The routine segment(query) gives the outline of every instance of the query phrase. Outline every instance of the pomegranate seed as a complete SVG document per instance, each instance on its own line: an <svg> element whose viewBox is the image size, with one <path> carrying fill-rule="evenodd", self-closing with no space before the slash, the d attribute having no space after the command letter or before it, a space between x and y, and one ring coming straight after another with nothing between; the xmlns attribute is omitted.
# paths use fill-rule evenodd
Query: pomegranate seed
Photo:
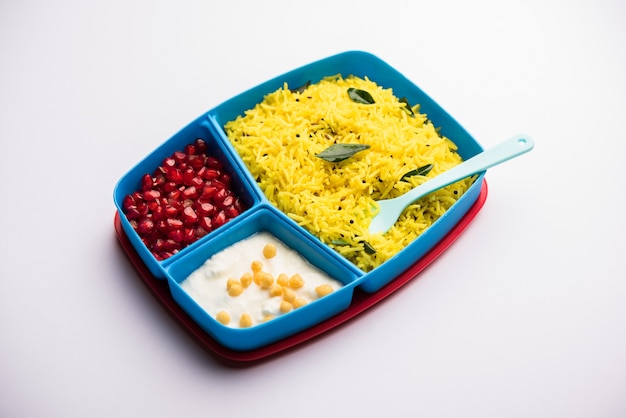
<svg viewBox="0 0 626 418"><path fill-rule="evenodd" d="M129 220L133 220L137 219L141 217L141 215L139 211L136 206L130 206L125 210L126 214L126 215Z"/></svg>
<svg viewBox="0 0 626 418"><path fill-rule="evenodd" d="M167 179L173 182L175 182L179 184L182 182L182 173L180 169L176 167L169 167L167 173Z"/></svg>
<svg viewBox="0 0 626 418"><path fill-rule="evenodd" d="M187 156L191 156L196 154L197 153L196 148L194 144L189 144L185 146L184 151Z"/></svg>
<svg viewBox="0 0 626 418"><path fill-rule="evenodd" d="M219 169L221 169L223 166L221 162L217 159L213 157L209 156L207 156L206 162L206 166L210 168Z"/></svg>
<svg viewBox="0 0 626 418"><path fill-rule="evenodd" d="M173 191L177 189L178 185L176 182L172 181L168 181L163 184L163 190L168 193Z"/></svg>
<svg viewBox="0 0 626 418"><path fill-rule="evenodd" d="M176 151L173 155L174 160L179 164L184 162L187 160L187 156L184 152L180 151Z"/></svg>
<svg viewBox="0 0 626 418"><path fill-rule="evenodd" d="M136 203L135 200L132 195L126 195L123 200L122 204L122 208L125 212L126 211L132 206L133 207L135 207Z"/></svg>
<svg viewBox="0 0 626 418"><path fill-rule="evenodd" d="M153 182L152 178L149 174L145 174L142 178L141 183L141 187L144 192L153 188Z"/></svg>
<svg viewBox="0 0 626 418"><path fill-rule="evenodd" d="M148 205L144 202L141 202L137 204L136 209L137 209L141 216L147 216L147 215L149 211Z"/></svg>
<svg viewBox="0 0 626 418"><path fill-rule="evenodd" d="M191 185L196 187L198 190L202 190L203 187L205 183L203 179L201 177L197 176L195 176L191 181Z"/></svg>
<svg viewBox="0 0 626 418"><path fill-rule="evenodd" d="M228 195L226 189L218 189L216 193L215 193L213 197L215 201L216 201L218 205L222 205L222 204Z"/></svg>
<svg viewBox="0 0 626 418"><path fill-rule="evenodd" d="M197 138L194 142L194 144L196 148L198 153L204 153L207 151L208 147L208 146L205 141L201 138Z"/></svg>
<svg viewBox="0 0 626 418"><path fill-rule="evenodd" d="M226 216L224 211L220 211L216 216L212 218L212 223L214 228L218 228L226 223Z"/></svg>
<svg viewBox="0 0 626 418"><path fill-rule="evenodd" d="M234 206L227 207L229 208L224 209L224 211L227 217L230 219L234 218L240 214L240 211L235 208Z"/></svg>
<svg viewBox="0 0 626 418"><path fill-rule="evenodd" d="M163 219L168 215L166 215L165 206L163 205L159 205L153 210L152 215L152 219L155 221L159 221Z"/></svg>
<svg viewBox="0 0 626 418"><path fill-rule="evenodd" d="M216 210L215 206L208 202L202 202L197 205L197 212L205 216L213 214Z"/></svg>
<svg viewBox="0 0 626 418"><path fill-rule="evenodd" d="M168 231L166 235L171 240L177 243L181 243L183 240L183 233L182 229L173 229L169 231Z"/></svg>
<svg viewBox="0 0 626 418"><path fill-rule="evenodd" d="M180 242L175 241L171 239L165 239L163 243L163 247L164 251L177 251L181 249L181 245Z"/></svg>
<svg viewBox="0 0 626 418"><path fill-rule="evenodd" d="M233 206L235 198L231 195L226 195L222 201L223 202L218 202L219 207L223 209Z"/></svg>
<svg viewBox="0 0 626 418"><path fill-rule="evenodd" d="M145 218L137 223L137 232L138 232L143 235L150 235L155 229L155 225L152 219L148 218Z"/></svg>
<svg viewBox="0 0 626 418"><path fill-rule="evenodd" d="M197 198L199 194L197 188L194 186L188 186L182 193L183 198L188 199L193 199Z"/></svg>
<svg viewBox="0 0 626 418"><path fill-rule="evenodd" d="M164 209L164 213L166 217L171 218L175 217L178 215L179 211L176 207L173 206L168 204L169 205L165 205Z"/></svg>
<svg viewBox="0 0 626 418"><path fill-rule="evenodd" d="M209 232L213 230L213 226L211 218L208 216L204 216L199 219L199 226L203 228L205 231Z"/></svg>
<svg viewBox="0 0 626 418"><path fill-rule="evenodd" d="M146 201L152 201L160 198L161 195L159 191L157 190L148 190L144 192L144 197Z"/></svg>
<svg viewBox="0 0 626 418"><path fill-rule="evenodd" d="M188 158L188 162L190 166L197 170L203 167L205 163L205 158L201 155L190 155Z"/></svg>
<svg viewBox="0 0 626 418"><path fill-rule="evenodd" d="M197 222L198 220L198 216L194 210L191 206L189 206L184 208L182 215L183 222L188 224L192 224Z"/></svg>
<svg viewBox="0 0 626 418"><path fill-rule="evenodd" d="M211 201L213 197L216 193L217 191L217 187L209 185L206 185L202 190L202 191L199 197L199 200L204 201Z"/></svg>
<svg viewBox="0 0 626 418"><path fill-rule="evenodd" d="M195 230L196 238L198 239L203 237L208 234L207 230L206 230L201 226L197 226Z"/></svg>
<svg viewBox="0 0 626 418"><path fill-rule="evenodd" d="M163 186L166 182L167 180L164 174L165 173L160 173L156 175L155 175L153 179L153 187L155 188L159 188Z"/></svg>
<svg viewBox="0 0 626 418"><path fill-rule="evenodd" d="M170 230L171 229L181 229L183 226L183 222L181 221L182 220L169 218L169 219L166 220L166 223Z"/></svg>
<svg viewBox="0 0 626 418"><path fill-rule="evenodd" d="M208 169L203 172L203 178L207 180L211 180L219 178L221 174L219 170L213 169Z"/></svg>
<svg viewBox="0 0 626 418"><path fill-rule="evenodd" d="M172 157L167 157L163 162L163 167L167 168L174 167L176 164L176 160Z"/></svg>
<svg viewBox="0 0 626 418"><path fill-rule="evenodd" d="M196 230L195 228L184 228L183 233L183 242L187 243L191 243L195 241L197 239Z"/></svg>
<svg viewBox="0 0 626 418"><path fill-rule="evenodd" d="M191 185L191 183L196 174L193 168L192 167L188 167L183 171L182 176L182 183L186 185Z"/></svg>

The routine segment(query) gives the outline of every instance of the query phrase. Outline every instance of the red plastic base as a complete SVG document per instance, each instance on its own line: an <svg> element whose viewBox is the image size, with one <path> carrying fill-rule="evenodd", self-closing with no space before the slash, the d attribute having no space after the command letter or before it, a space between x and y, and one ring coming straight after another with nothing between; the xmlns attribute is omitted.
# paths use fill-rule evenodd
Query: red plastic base
<svg viewBox="0 0 626 418"><path fill-rule="evenodd" d="M167 281L154 278L148 269L143 263L122 229L118 213L116 213L114 223L117 236L121 245L133 264L140 274L141 279L157 299L176 321L201 345L220 361L226 365L239 367L254 364L290 349L321 335L342 324L384 299L414 278L448 248L472 221L484 204L488 193L487 182L483 181L481 191L475 203L457 225L429 252L412 266L387 285L374 293L367 293L355 288L352 302L348 309L325 321L285 339L252 351L235 351L222 346L212 338L196 323L188 316L172 298L168 286Z"/></svg>

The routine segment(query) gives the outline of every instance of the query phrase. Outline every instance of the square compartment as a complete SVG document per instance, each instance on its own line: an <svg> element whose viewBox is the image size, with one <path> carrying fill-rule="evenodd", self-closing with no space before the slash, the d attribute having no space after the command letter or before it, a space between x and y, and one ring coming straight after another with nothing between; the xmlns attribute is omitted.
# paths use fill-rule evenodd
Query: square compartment
<svg viewBox="0 0 626 418"><path fill-rule="evenodd" d="M164 278L163 266L168 264L184 253L192 250L220 228L214 230L199 240L188 245L172 256L161 261L157 260L145 244L124 213L123 204L125 196L140 190L142 178L145 174L151 174L161 165L165 158L170 157L175 152L184 150L185 146L194 142L197 138L201 138L206 142L208 147L206 154L217 159L223 164L223 170L231 176L231 188L242 204L244 213L252 207L260 202L261 196L255 184L250 183L247 176L242 174L240 167L235 163L233 157L226 150L222 140L218 140L212 125L205 114L189 124L151 153L124 175L117 183L114 190L114 202L119 213L122 226L139 255L154 276L160 279Z"/></svg>
<svg viewBox="0 0 626 418"><path fill-rule="evenodd" d="M340 74L345 77L351 75L369 79L385 89L392 88L396 97L405 97L411 104L420 104L420 113L425 113L435 126L440 128L441 134L451 139L458 147L459 154L465 161L484 150L478 142L455 120L440 106L411 81L385 62L370 53L358 51L348 51L309 64L276 77L236 96L218 106L210 112L210 117L222 139L234 156L238 159L249 182L255 182L226 135L223 128L226 123L241 115L262 101L266 95L283 87L286 82L289 87L301 86L308 82L315 83L326 77ZM361 272L366 275L360 287L367 292L374 292L386 285L420 259L442 239L467 212L480 194L484 173L480 173L464 195L425 231L401 251L378 267L369 272ZM353 264L345 258L346 263Z"/></svg>
<svg viewBox="0 0 626 418"><path fill-rule="evenodd" d="M173 299L189 314L191 318L219 343L228 348L242 351L255 349L280 340L325 320L349 307L351 302L353 291L358 282L357 275L340 262L331 249L312 239L270 207L261 205L250 212L238 222L234 222L216 233L193 250L182 255L165 268L166 275ZM207 259L236 243L263 231L268 232L288 247L295 250L309 263L332 278L342 283L342 287L330 294L268 321L246 328L231 328L220 323L193 299L181 284L189 275L205 263Z"/></svg>

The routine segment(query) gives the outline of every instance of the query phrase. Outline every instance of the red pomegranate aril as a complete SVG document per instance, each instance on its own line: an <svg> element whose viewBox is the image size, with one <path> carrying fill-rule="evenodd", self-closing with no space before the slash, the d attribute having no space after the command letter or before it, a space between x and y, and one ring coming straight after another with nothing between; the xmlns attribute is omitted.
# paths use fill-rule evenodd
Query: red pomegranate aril
<svg viewBox="0 0 626 418"><path fill-rule="evenodd" d="M210 185L206 185L202 190L202 191L199 197L199 200L204 201L211 201L218 190L217 187Z"/></svg>
<svg viewBox="0 0 626 418"><path fill-rule="evenodd" d="M195 187L199 190L202 190L205 184L204 180L200 177L199 176L195 176L191 181L191 185Z"/></svg>
<svg viewBox="0 0 626 418"><path fill-rule="evenodd" d="M167 172L167 179L178 184L182 183L182 173L180 169L176 167L170 167Z"/></svg>
<svg viewBox="0 0 626 418"><path fill-rule="evenodd" d="M176 151L172 155L175 161L179 164L186 161L187 160L187 156L184 152L180 151Z"/></svg>
<svg viewBox="0 0 626 418"><path fill-rule="evenodd" d="M126 216L129 220L133 220L137 219L141 217L141 213L139 211L136 206L129 206L126 210Z"/></svg>
<svg viewBox="0 0 626 418"><path fill-rule="evenodd" d="M174 229L167 231L166 235L169 239L174 241L177 243L179 243L183 241L183 230L181 229Z"/></svg>
<svg viewBox="0 0 626 418"><path fill-rule="evenodd" d="M207 235L209 233L201 226L197 226L195 229L195 234L197 239L201 238Z"/></svg>
<svg viewBox="0 0 626 418"><path fill-rule="evenodd" d="M153 181L151 176L148 174L146 174L142 176L141 183L141 188L144 192L153 188Z"/></svg>
<svg viewBox="0 0 626 418"><path fill-rule="evenodd" d="M163 243L163 247L164 251L168 251L172 252L180 250L182 248L181 243L171 239L165 239Z"/></svg>
<svg viewBox="0 0 626 418"><path fill-rule="evenodd" d="M194 142L194 144L198 153L204 153L208 150L208 146L206 142L201 138L197 138Z"/></svg>
<svg viewBox="0 0 626 418"><path fill-rule="evenodd" d="M166 158L165 158L162 164L163 167L167 168L174 167L176 164L176 160L172 157L168 157Z"/></svg>
<svg viewBox="0 0 626 418"><path fill-rule="evenodd" d="M220 169L224 166L223 165L217 158L209 156L207 156L206 162L206 166L210 168L219 169Z"/></svg>
<svg viewBox="0 0 626 418"><path fill-rule="evenodd" d="M188 244L194 242L197 238L196 233L196 229L194 228L184 228L183 231L183 242L187 243Z"/></svg>
<svg viewBox="0 0 626 418"><path fill-rule="evenodd" d="M134 207L136 204L135 200L132 195L126 195L123 200L122 205L122 209L125 211L132 206Z"/></svg>
<svg viewBox="0 0 626 418"><path fill-rule="evenodd" d="M233 206L237 209L240 214L243 212L243 204L242 204L240 199L238 198L236 198Z"/></svg>
<svg viewBox="0 0 626 418"><path fill-rule="evenodd" d="M156 253L160 253L164 251L165 251L165 240L160 238L158 238L153 241L152 247L151 245L151 250Z"/></svg>
<svg viewBox="0 0 626 418"><path fill-rule="evenodd" d="M168 215L166 215L165 206L163 205L159 205L153 210L152 215L152 219L155 221L159 221L163 219Z"/></svg>
<svg viewBox="0 0 626 418"><path fill-rule="evenodd" d="M197 212L205 216L213 214L216 210L215 206L208 202L202 202L198 204L197 203L196 209L197 207Z"/></svg>
<svg viewBox="0 0 626 418"><path fill-rule="evenodd" d="M167 181L166 177L165 177L164 173L162 173L155 175L153 178L153 187L157 189L162 187Z"/></svg>
<svg viewBox="0 0 626 418"><path fill-rule="evenodd" d="M203 155L190 155L188 158L188 162L189 166L195 168L193 169L198 170L203 167L205 163Z"/></svg>
<svg viewBox="0 0 626 418"><path fill-rule="evenodd" d="M224 211L226 215L229 219L235 218L236 216L240 215L240 211L236 208L234 206L230 206L230 207L224 209Z"/></svg>
<svg viewBox="0 0 626 418"><path fill-rule="evenodd" d="M226 195L222 201L220 202L218 202L219 207L223 209L233 206L235 198L231 195Z"/></svg>
<svg viewBox="0 0 626 418"><path fill-rule="evenodd" d="M148 214L149 210L147 203L143 202L141 202L136 205L136 208L141 216L145 216Z"/></svg>
<svg viewBox="0 0 626 418"><path fill-rule="evenodd" d="M219 170L213 169L206 169L202 174L203 178L207 180L211 180L219 178L221 174Z"/></svg>
<svg viewBox="0 0 626 418"><path fill-rule="evenodd" d="M191 183L193 179L196 175L195 170L191 167L187 167L182 173L182 181L184 185L191 185Z"/></svg>
<svg viewBox="0 0 626 418"><path fill-rule="evenodd" d="M148 218L143 219L137 223L137 232L143 235L150 235L155 229L155 224L152 219Z"/></svg>
<svg viewBox="0 0 626 418"><path fill-rule="evenodd" d="M172 181L168 181L163 184L163 190L168 193L173 191L177 189L178 188L178 184L176 182Z"/></svg>
<svg viewBox="0 0 626 418"><path fill-rule="evenodd" d="M144 194L144 199L147 201L152 201L160 198L161 195L159 191L157 190L146 190Z"/></svg>
<svg viewBox="0 0 626 418"><path fill-rule="evenodd" d="M189 144L185 146L184 151L187 156L195 155L197 151L196 152L196 148L194 144Z"/></svg>
<svg viewBox="0 0 626 418"><path fill-rule="evenodd" d="M160 202L157 200L154 200L147 202L148 212L149 213L145 216L151 216L152 212L154 212L155 209L160 206Z"/></svg>
<svg viewBox="0 0 626 418"><path fill-rule="evenodd" d="M190 206L183 208L182 218L183 222L188 224L192 224L197 222L198 220L198 216L194 210L191 206Z"/></svg>
<svg viewBox="0 0 626 418"><path fill-rule="evenodd" d="M176 207L169 204L164 206L164 213L167 218L173 218L177 216L179 212L179 211Z"/></svg>
<svg viewBox="0 0 626 418"><path fill-rule="evenodd" d="M218 189L216 193L214 194L213 198L218 205L220 207L228 195L226 189Z"/></svg>
<svg viewBox="0 0 626 418"><path fill-rule="evenodd" d="M166 220L166 223L169 229L181 229L183 226L183 222L181 221L182 220L169 218L169 219Z"/></svg>
<svg viewBox="0 0 626 418"><path fill-rule="evenodd" d="M198 189L194 186L188 186L182 193L182 197L185 199L193 199L197 198L199 194Z"/></svg>
<svg viewBox="0 0 626 418"><path fill-rule="evenodd" d="M213 230L213 226L211 218L208 216L204 216L199 219L199 226L203 228L205 231L209 232Z"/></svg>
<svg viewBox="0 0 626 418"><path fill-rule="evenodd" d="M185 207L194 206L194 200L192 199L186 199L181 202L182 204L182 208L184 209Z"/></svg>
<svg viewBox="0 0 626 418"><path fill-rule="evenodd" d="M219 189L227 189L227 185L220 180L219 179L215 179L213 180L212 181L212 185L213 185Z"/></svg>
<svg viewBox="0 0 626 418"><path fill-rule="evenodd" d="M212 218L212 224L214 228L217 228L225 224L227 220L226 215L224 211L220 211L217 215Z"/></svg>

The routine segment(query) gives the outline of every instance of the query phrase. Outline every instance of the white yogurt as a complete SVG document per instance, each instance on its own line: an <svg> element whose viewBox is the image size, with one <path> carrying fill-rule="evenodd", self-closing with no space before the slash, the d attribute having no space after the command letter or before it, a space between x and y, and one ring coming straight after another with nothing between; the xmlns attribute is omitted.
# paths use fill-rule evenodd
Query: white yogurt
<svg viewBox="0 0 626 418"><path fill-rule="evenodd" d="M280 316L283 296L270 296L269 291L253 282L238 296L230 296L227 289L228 278L239 280L245 273L252 273L251 263L256 259L263 264L262 271L269 273L276 279L282 272L290 277L298 273L304 280L304 285L300 288L291 290L299 297L309 303L319 298L315 289L321 285L330 285L334 292L343 286L340 282L333 279L312 265L294 250L286 246L269 232L260 232L250 237L236 243L211 257L199 268L191 274L181 283L181 287L214 319L220 311L226 311L230 317L229 327L238 328L241 316L246 313L252 317L252 326L264 322L269 318ZM268 244L273 244L276 248L276 255L268 259L263 254L263 248Z"/></svg>

